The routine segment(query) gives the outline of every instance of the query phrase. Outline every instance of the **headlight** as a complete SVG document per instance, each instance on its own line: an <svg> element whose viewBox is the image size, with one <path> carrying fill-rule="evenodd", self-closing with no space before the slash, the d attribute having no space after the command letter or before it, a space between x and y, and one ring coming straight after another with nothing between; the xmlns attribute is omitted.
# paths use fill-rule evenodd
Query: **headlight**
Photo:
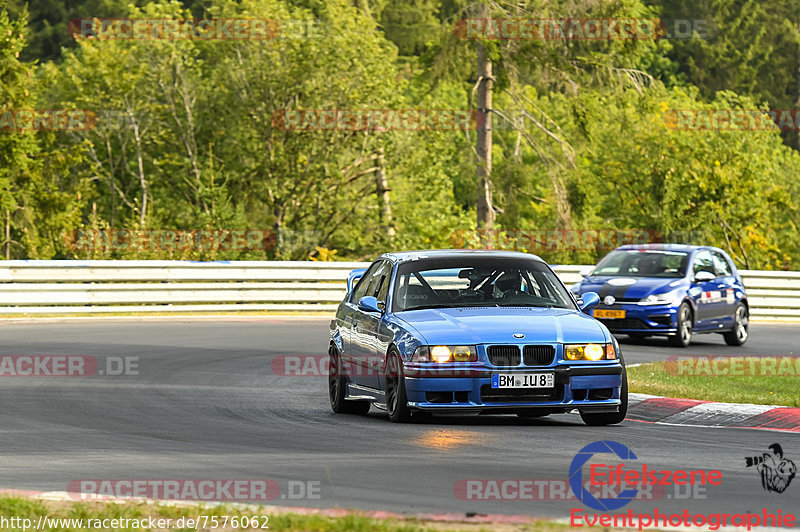
<svg viewBox="0 0 800 532"><path fill-rule="evenodd" d="M477 351L475 346L467 346L437 345L435 346L419 346L412 357L412 362L433 362L437 363L458 362L477 362Z"/></svg>
<svg viewBox="0 0 800 532"><path fill-rule="evenodd" d="M565 345L565 359L571 361L587 361L610 360L616 360L616 355L613 344L579 344Z"/></svg>
<svg viewBox="0 0 800 532"><path fill-rule="evenodd" d="M673 304L674 295L670 292L668 293L652 294L640 300L639 303L641 305L669 305Z"/></svg>

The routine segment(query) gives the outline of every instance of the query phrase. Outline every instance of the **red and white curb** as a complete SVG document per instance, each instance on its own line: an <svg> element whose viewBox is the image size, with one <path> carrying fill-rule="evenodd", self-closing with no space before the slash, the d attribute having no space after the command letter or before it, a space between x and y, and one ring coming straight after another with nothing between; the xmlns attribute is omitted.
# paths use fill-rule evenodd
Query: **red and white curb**
<svg viewBox="0 0 800 532"><path fill-rule="evenodd" d="M629 398L627 419L662 424L713 427L745 428L792 432L800 432L800 408L769 405L726 403L689 399L679 399L632 393Z"/></svg>

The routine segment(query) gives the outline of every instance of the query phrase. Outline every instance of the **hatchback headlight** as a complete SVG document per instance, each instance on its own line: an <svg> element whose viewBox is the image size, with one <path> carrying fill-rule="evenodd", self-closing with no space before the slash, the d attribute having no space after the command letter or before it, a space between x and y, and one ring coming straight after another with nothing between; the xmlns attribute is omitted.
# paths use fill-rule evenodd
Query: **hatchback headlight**
<svg viewBox="0 0 800 532"><path fill-rule="evenodd" d="M421 346L417 348L412 357L412 362L433 362L437 363L458 362L477 362L477 353L476 346L472 345L468 346L440 345L435 346Z"/></svg>
<svg viewBox="0 0 800 532"><path fill-rule="evenodd" d="M570 361L587 361L614 360L617 358L613 344L610 343L606 344L573 344L565 345L564 350L564 359Z"/></svg>
<svg viewBox="0 0 800 532"><path fill-rule="evenodd" d="M673 304L674 298L672 292L667 292L669 293L652 294L644 298L639 300L639 305L669 305Z"/></svg>

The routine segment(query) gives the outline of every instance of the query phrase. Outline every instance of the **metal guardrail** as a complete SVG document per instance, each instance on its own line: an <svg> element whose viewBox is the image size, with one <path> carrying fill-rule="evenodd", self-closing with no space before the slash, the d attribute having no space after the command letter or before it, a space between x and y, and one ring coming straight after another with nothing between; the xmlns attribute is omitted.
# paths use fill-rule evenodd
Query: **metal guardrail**
<svg viewBox="0 0 800 532"><path fill-rule="evenodd" d="M348 271L369 265L361 262L251 261L218 262L163 261L0 261L0 314L85 314L131 312L164 312L295 311L332 312L343 298ZM753 318L800 321L800 272L786 272L741 270L747 289ZM568 286L580 280L580 273L592 266L554 266L555 271Z"/></svg>

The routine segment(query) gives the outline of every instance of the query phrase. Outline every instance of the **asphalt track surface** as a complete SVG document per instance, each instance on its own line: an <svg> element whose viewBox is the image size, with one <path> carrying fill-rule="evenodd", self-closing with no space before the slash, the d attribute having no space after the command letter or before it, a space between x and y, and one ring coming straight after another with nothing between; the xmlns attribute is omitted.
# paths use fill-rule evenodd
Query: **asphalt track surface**
<svg viewBox="0 0 800 532"><path fill-rule="evenodd" d="M786 457L800 464L800 435L795 433L660 425L629 421L613 427L587 427L573 414L524 421L513 416L433 418L418 424L393 424L375 407L367 416L334 415L329 408L325 377L290 377L276 374L270 364L277 355L324 355L328 340L328 319L239 317L220 320L193 318L161 320L113 319L0 323L0 355L88 355L97 359L103 369L106 357L138 357L138 375L73 377L0 377L0 488L63 492L75 479L275 479L282 491L273 504L422 513L496 513L567 518L571 507L591 511L576 501L528 500L461 500L453 489L468 479L567 479L571 460L582 447L597 440L615 440L629 447L649 469L721 470L723 482L688 500L670 486L654 500L635 501L621 510L713 512L774 511L797 512L800 495L800 479L796 479L782 495L763 491L758 473L745 467L744 457L761 455L771 443L781 443ZM700 336L689 349L675 350L659 340L634 344L623 340L622 347L628 364L662 359L675 354L731 354L784 355L796 353L800 332L799 326L755 323L748 343L742 348L728 347L718 335ZM319 498L289 499L289 484L310 481L320 486Z"/></svg>

